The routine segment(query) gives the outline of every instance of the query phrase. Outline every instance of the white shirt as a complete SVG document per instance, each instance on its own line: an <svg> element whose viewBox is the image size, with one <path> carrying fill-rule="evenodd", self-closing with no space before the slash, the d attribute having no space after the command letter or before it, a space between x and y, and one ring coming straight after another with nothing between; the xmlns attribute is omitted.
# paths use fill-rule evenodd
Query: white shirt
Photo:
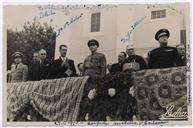
<svg viewBox="0 0 193 128"><path fill-rule="evenodd" d="M62 57L60 58L64 61L62 62L66 62L67 58L68 57Z"/></svg>

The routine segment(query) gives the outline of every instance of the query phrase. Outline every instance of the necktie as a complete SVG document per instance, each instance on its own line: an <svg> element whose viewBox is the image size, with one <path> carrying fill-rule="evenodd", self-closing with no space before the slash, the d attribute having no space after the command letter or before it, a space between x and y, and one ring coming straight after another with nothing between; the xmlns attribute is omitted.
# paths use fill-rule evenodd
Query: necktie
<svg viewBox="0 0 193 128"><path fill-rule="evenodd" d="M44 61L41 60L40 62L40 66L43 66Z"/></svg>
<svg viewBox="0 0 193 128"><path fill-rule="evenodd" d="M16 64L15 69L17 69L18 65L19 64Z"/></svg>
<svg viewBox="0 0 193 128"><path fill-rule="evenodd" d="M63 61L66 62L66 58L64 57L63 56Z"/></svg>

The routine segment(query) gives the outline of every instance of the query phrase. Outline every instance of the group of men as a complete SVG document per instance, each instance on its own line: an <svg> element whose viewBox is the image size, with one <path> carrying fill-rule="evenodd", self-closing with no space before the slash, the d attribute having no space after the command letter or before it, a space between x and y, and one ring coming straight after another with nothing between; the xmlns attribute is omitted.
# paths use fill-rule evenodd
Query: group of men
<svg viewBox="0 0 193 128"><path fill-rule="evenodd" d="M178 45L177 48L168 46L168 39L170 35L169 31L166 29L160 29L155 35L155 39L160 43L160 47L154 49L148 53L148 57L149 58L145 59L141 56L135 54L135 50L132 44L126 47L126 52L120 52L118 56L118 63L113 64L111 65L107 65L105 55L101 53L97 52L99 46L99 42L94 39L89 40L87 44L91 53L90 55L85 58L84 62L78 64L77 66L79 70L79 74L77 74L75 66L74 61L66 56L68 49L66 45L60 45L59 49L60 53L60 57L52 62L47 59L47 54L46 50L42 49L40 51L33 54L33 60L29 67L29 71L27 65L22 64L22 59L23 55L19 52L16 52L12 55L15 63L11 65L11 70L8 76L8 82L20 82L29 80L32 81L36 81L44 79L52 79L68 77L88 75L92 77L101 76L106 75L108 69L110 73L122 72L129 71L136 71L144 69L169 68L167 67L183 66L186 64L185 49L182 45Z"/></svg>
<svg viewBox="0 0 193 128"><path fill-rule="evenodd" d="M180 66L185 66L186 64L186 57L185 46L184 44L180 44L175 47L172 47L168 46L168 39L170 35L169 31L166 29L160 29L155 35L155 39L159 42L160 46L157 48L156 48L149 52L147 58L142 58L144 57L135 54L135 51L133 45L128 45L126 48L127 57L126 54L124 52L120 52L118 56L118 63L110 65L109 67L109 71L112 73L115 72L131 70L138 71L136 70L149 69L166 68Z"/></svg>

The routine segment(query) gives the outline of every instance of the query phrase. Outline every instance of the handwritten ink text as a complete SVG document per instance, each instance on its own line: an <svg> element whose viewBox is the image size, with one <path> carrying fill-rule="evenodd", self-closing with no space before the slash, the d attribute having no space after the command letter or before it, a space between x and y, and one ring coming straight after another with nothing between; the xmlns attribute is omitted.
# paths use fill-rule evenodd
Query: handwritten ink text
<svg viewBox="0 0 193 128"><path fill-rule="evenodd" d="M137 21L132 25L127 33L127 35L123 38L121 38L121 42L126 43L124 42L130 41L131 37L131 35L134 30L146 17L145 15L144 17L143 17Z"/></svg>
<svg viewBox="0 0 193 128"><path fill-rule="evenodd" d="M79 20L83 15L83 13L82 13L78 16L73 17L66 21L65 21L63 26L58 28L57 27L56 37L58 37L62 31L68 27L72 24Z"/></svg>

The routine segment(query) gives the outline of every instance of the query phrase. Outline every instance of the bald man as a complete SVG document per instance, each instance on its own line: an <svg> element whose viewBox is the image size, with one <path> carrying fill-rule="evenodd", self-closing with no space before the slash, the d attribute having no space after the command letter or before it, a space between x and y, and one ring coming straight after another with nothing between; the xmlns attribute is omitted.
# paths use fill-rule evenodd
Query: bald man
<svg viewBox="0 0 193 128"><path fill-rule="evenodd" d="M186 49L184 44L178 44L180 45L176 45L177 50L180 57L183 63L182 65L185 66L186 64Z"/></svg>

